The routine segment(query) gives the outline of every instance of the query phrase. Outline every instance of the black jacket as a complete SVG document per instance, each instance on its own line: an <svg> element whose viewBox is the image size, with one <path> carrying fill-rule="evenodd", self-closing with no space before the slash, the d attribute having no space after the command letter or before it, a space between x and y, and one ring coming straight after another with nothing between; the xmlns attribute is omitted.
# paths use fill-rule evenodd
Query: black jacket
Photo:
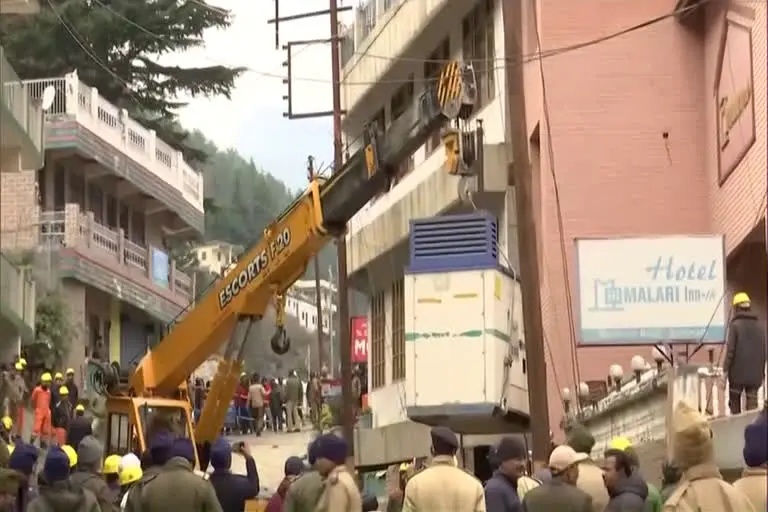
<svg viewBox="0 0 768 512"><path fill-rule="evenodd" d="M516 483L513 482L497 470L489 480L485 483L485 499L487 512L522 512L522 503L518 496Z"/></svg>
<svg viewBox="0 0 768 512"><path fill-rule="evenodd" d="M247 476L233 474L228 470L214 470L210 477L210 481L214 488L223 512L244 512L245 508L245 501L253 498L258 495L260 488L259 478L255 462L252 457L248 456L245 459L246 470Z"/></svg>
<svg viewBox="0 0 768 512"><path fill-rule="evenodd" d="M52 413L52 426L55 428L68 429L72 412L71 405L67 402L60 400L53 406Z"/></svg>
<svg viewBox="0 0 768 512"><path fill-rule="evenodd" d="M766 337L765 332L758 319L751 311L738 311L734 315L729 328L726 357L723 367L728 376L729 383L733 386L738 386L759 388L763 383L766 360Z"/></svg>
<svg viewBox="0 0 768 512"><path fill-rule="evenodd" d="M80 442L83 438L92 434L91 418L87 416L79 416L75 415L70 422L67 437L67 444L71 446L76 450Z"/></svg>
<svg viewBox="0 0 768 512"><path fill-rule="evenodd" d="M615 489L609 489L610 500L604 512L643 512L645 509L645 504L648 493L648 486L639 473L634 472L630 477L623 479Z"/></svg>

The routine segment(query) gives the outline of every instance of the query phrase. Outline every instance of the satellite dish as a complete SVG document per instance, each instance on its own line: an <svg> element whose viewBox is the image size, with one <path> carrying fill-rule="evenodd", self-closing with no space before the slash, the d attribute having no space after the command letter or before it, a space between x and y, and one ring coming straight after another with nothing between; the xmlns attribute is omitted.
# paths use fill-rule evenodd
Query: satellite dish
<svg viewBox="0 0 768 512"><path fill-rule="evenodd" d="M56 91L53 86L49 85L44 89L41 100L41 107L43 111L47 112L51 107L54 101L56 95Z"/></svg>

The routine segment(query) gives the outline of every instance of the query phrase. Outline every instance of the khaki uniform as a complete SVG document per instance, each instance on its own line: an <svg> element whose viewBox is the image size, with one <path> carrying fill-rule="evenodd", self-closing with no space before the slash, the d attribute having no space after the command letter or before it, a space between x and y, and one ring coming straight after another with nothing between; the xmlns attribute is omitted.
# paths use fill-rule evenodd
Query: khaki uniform
<svg viewBox="0 0 768 512"><path fill-rule="evenodd" d="M465 512L485 512L484 490L480 481L470 474L457 467L453 456L436 456L429 467L414 475L408 482L405 489L402 512L411 512L460 511Z"/></svg>
<svg viewBox="0 0 768 512"><path fill-rule="evenodd" d="M768 511L768 468L763 467L757 468L746 468L743 473L741 478L732 485L745 495L751 503L756 512Z"/></svg>
<svg viewBox="0 0 768 512"><path fill-rule="evenodd" d="M323 484L323 491L315 510L317 512L360 512L362 509L362 499L355 480L345 466L338 466L328 475Z"/></svg>
<svg viewBox="0 0 768 512"><path fill-rule="evenodd" d="M672 420L673 430L674 459L683 471L683 476L677 488L670 496L664 505L663 512L761 512L754 509L744 494L723 480L722 476L714 462L714 440L707 418L682 400L676 407Z"/></svg>
<svg viewBox="0 0 768 512"><path fill-rule="evenodd" d="M223 512L212 484L194 473L192 465L185 459L178 457L174 457L167 462L159 473L145 483L140 495L140 506L139 510L148 512L163 511L206 512Z"/></svg>
<svg viewBox="0 0 768 512"><path fill-rule="evenodd" d="M311 471L296 478L292 483L287 492L283 506L283 512L313 512L315 509L324 491L324 484L322 476L316 471Z"/></svg>
<svg viewBox="0 0 768 512"><path fill-rule="evenodd" d="M592 500L592 512L603 512L607 506L609 501L609 496L604 483L602 469L597 466L593 460L589 459L579 464L579 474L576 487L591 496Z"/></svg>

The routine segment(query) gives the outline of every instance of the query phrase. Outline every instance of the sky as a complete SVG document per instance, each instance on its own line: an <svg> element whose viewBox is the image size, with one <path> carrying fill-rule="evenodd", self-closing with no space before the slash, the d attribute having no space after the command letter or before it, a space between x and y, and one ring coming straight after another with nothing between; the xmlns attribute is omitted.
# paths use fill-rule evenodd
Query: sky
<svg viewBox="0 0 768 512"><path fill-rule="evenodd" d="M330 117L305 120L287 120L283 116L288 104L282 99L288 89L281 79L288 74L282 65L286 57L286 50L276 50L274 25L267 24L267 20L274 17L274 0L211 0L209 4L230 10L234 18L232 25L224 31L209 31L205 36L206 46L172 58L179 64L200 66L220 64L247 67L255 71L247 71L238 80L231 98L194 98L180 113L181 123L188 129L198 129L221 148L235 148L246 158L252 157L256 165L285 182L291 189L302 188L306 185L306 161L310 154L319 162L332 162L332 122ZM330 44L295 46L292 55L292 93L294 114L331 110L332 101L330 81ZM280 46L292 41L327 38L330 34L329 17L322 16L280 24ZM322 0L280 0L281 16L326 9L329 2Z"/></svg>

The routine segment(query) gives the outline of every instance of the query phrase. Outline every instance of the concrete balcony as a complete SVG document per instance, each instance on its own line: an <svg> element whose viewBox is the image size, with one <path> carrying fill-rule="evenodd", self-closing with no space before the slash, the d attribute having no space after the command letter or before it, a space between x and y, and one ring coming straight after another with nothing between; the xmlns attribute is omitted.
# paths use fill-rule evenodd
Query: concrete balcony
<svg viewBox="0 0 768 512"><path fill-rule="evenodd" d="M9 14L24 15L36 14L40 9L40 4L38 0L0 0L0 14L5 15Z"/></svg>
<svg viewBox="0 0 768 512"><path fill-rule="evenodd" d="M443 168L445 154L442 148L438 148L407 175L388 193L371 202L349 222L347 250L348 271L351 275L370 264L379 256L390 251L409 238L410 220L438 215L461 205L458 189L460 179L448 174ZM483 160L484 190L488 192L503 192L506 188L506 173L498 171L506 169L506 153L502 144L490 143L483 146Z"/></svg>
<svg viewBox="0 0 768 512"><path fill-rule="evenodd" d="M32 342L34 338L36 302L36 293L35 284L31 277L31 270L17 267L5 254L0 254L0 350L4 356L11 352L18 353L18 342Z"/></svg>
<svg viewBox="0 0 768 512"><path fill-rule="evenodd" d="M0 172L18 172L23 169L28 170L37 170L43 166L44 151L43 130L43 113L38 101L34 100L6 58L2 47L0 47L0 75L2 82L2 87L0 91L0 130L3 135L0 139ZM5 8L4 1L0 10Z"/></svg>
<svg viewBox="0 0 768 512"><path fill-rule="evenodd" d="M123 230L112 230L96 222L91 212L83 213L77 204L67 204L64 211L44 212L40 213L40 249L51 251L54 255L62 277L75 279L125 301L165 322L170 322L191 302L194 292L194 278L176 269L173 260L158 247L145 247L126 239Z"/></svg>
<svg viewBox="0 0 768 512"><path fill-rule="evenodd" d="M357 8L354 25L350 26L342 42L343 71L342 76L342 102L350 117L368 121L375 111L357 113L358 108L363 110L379 108L382 102L369 101L373 92L396 87L390 78L402 78L408 74L407 69L414 62L395 58L402 55L410 55L416 48L427 49L433 48L446 34L446 27L455 26L474 6L476 1L440 0L369 0ZM354 85L345 86L344 81Z"/></svg>
<svg viewBox="0 0 768 512"><path fill-rule="evenodd" d="M203 187L203 176L185 162L181 153L157 137L155 132L146 128L130 117L125 109L120 109L99 95L98 90L81 82L75 72L60 78L29 80L24 82L33 97L41 97L46 87L53 86L57 92L54 102L46 116L46 149L53 151L72 151L96 163L96 167L105 169L134 186L143 194L156 200L165 208L176 214L184 224L200 233L204 230Z"/></svg>

